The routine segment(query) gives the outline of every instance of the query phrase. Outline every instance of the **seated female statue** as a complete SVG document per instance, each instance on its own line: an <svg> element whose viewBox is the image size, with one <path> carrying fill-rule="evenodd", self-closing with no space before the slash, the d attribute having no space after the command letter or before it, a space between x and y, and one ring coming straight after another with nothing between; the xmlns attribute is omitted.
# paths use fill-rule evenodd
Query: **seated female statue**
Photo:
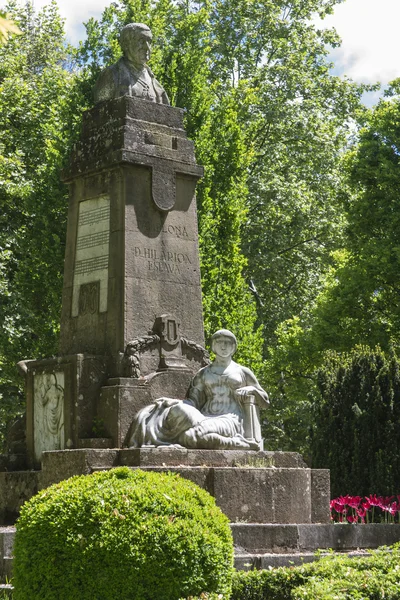
<svg viewBox="0 0 400 600"><path fill-rule="evenodd" d="M227 330L219 330L212 337L212 349L215 354L215 359L212 364L201 369L192 380L187 399L183 400L160 398L154 403L144 408L136 415L131 431L130 447L174 445L187 448L208 449L260 449L261 438L245 437L246 421L249 417L248 410L249 405L253 404L252 427L260 430L256 407L268 407L268 395L262 388L251 370L234 362L232 357L236 350L237 344L234 334Z"/></svg>

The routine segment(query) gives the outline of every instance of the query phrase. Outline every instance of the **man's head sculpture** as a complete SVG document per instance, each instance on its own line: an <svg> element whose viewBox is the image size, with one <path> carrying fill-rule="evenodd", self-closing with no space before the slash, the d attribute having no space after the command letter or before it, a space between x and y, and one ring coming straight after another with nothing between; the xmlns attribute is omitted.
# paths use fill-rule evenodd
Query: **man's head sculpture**
<svg viewBox="0 0 400 600"><path fill-rule="evenodd" d="M124 56L114 64L102 71L94 87L94 95L95 103L127 95L162 104L169 104L169 100L165 91L146 64L150 57L151 51L152 34L150 29L147 25L140 23L130 23L121 30L119 41Z"/></svg>
<svg viewBox="0 0 400 600"><path fill-rule="evenodd" d="M130 23L121 30L119 41L124 57L131 63L141 69L146 64L150 57L151 50L152 34L150 29L147 25L140 23Z"/></svg>

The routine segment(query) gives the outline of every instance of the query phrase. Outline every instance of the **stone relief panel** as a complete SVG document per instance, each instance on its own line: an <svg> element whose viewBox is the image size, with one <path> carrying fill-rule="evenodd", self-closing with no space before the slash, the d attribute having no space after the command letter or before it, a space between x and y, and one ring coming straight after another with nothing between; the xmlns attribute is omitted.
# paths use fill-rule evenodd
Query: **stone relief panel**
<svg viewBox="0 0 400 600"><path fill-rule="evenodd" d="M33 389L34 395L34 447L35 457L39 462L43 451L65 449L64 418L64 396L65 376L63 371L57 371L52 373L38 373L34 375L34 380Z"/></svg>
<svg viewBox="0 0 400 600"><path fill-rule="evenodd" d="M110 207L110 197L103 196L80 202L76 246L73 284L72 317L80 314L93 313L93 310L101 312L107 312L108 276L109 253Z"/></svg>

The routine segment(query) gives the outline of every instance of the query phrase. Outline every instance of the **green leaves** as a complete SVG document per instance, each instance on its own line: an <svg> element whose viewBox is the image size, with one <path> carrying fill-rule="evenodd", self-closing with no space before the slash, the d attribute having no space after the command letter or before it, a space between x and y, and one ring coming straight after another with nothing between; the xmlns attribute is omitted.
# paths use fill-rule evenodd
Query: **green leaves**
<svg viewBox="0 0 400 600"><path fill-rule="evenodd" d="M77 588L82 600L100 597L105 600L112 600L117 597L144 600L160 597L170 600L211 591L229 595L233 568L233 551L232 536L227 518L219 509L210 495L191 482L171 473L149 473L124 467L88 476L74 477L44 490L25 504L18 521L14 553L15 559L15 598L21 600L28 599L69 600L75 597Z"/></svg>
<svg viewBox="0 0 400 600"><path fill-rule="evenodd" d="M7 10L23 32L21 36L11 38L6 46L0 47L0 127L2 131L2 142L0 150L0 265L2 296L0 304L0 320L3 326L0 333L0 392L3 396L4 406L9 406L9 395L14 398L14 403L8 416L9 420L22 410L22 395L15 401L15 397L23 383L18 377L15 365L20 359L51 355L56 352L59 322L67 201L66 191L60 180L60 171L71 146L80 101L75 91L75 76L63 66L68 55L65 44L62 22L54 3L35 15L31 5L21 8L11 1ZM2 422L1 439L8 419Z"/></svg>

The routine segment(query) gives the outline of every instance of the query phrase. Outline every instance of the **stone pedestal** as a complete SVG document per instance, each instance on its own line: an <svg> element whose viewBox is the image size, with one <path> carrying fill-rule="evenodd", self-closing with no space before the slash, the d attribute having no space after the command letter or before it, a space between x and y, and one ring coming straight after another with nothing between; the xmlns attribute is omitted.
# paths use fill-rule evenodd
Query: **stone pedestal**
<svg viewBox="0 0 400 600"><path fill-rule="evenodd" d="M242 450L191 450L163 447L159 448L124 449L118 450L68 450L61 452L46 452L43 457L40 485L44 487L75 474L85 474L119 465L160 472L173 471L201 486L216 498L216 502L232 522L271 523L291 524L318 522L328 523L330 518L329 507L329 472L324 470L310 470L298 453L268 452L261 452ZM315 494L313 488L318 481L319 493Z"/></svg>
<svg viewBox="0 0 400 600"><path fill-rule="evenodd" d="M61 317L60 356L56 358L22 362L26 377L27 401L27 466L39 468L43 452L70 448L123 446L134 415L145 405L164 395L184 399L192 376L206 363L202 315L195 186L203 171L195 162L193 145L184 132L182 110L131 97L122 97L98 105L84 114L81 137L72 154L69 168L63 173L70 192Z"/></svg>
<svg viewBox="0 0 400 600"><path fill-rule="evenodd" d="M97 415L105 435L113 440L113 447L120 448L127 445L129 438L129 429L134 417L139 410L163 396L185 400L193 374L190 369L176 369L172 368L164 371L156 372L146 377L139 378L114 378L109 380L106 386L102 387L100 395Z"/></svg>
<svg viewBox="0 0 400 600"><path fill-rule="evenodd" d="M196 183L203 171L195 162L193 143L187 139L183 126L183 110L130 97L123 97L98 105L84 115L81 139L72 156L70 167L64 174L70 189L70 197L64 278L60 349L61 355L79 352L91 352L115 355L124 351L129 341L153 333L156 319L166 313L174 315L184 336L199 344L204 344L200 280L196 207L194 196ZM150 349L142 358L141 370L145 375L158 369L157 355Z"/></svg>

